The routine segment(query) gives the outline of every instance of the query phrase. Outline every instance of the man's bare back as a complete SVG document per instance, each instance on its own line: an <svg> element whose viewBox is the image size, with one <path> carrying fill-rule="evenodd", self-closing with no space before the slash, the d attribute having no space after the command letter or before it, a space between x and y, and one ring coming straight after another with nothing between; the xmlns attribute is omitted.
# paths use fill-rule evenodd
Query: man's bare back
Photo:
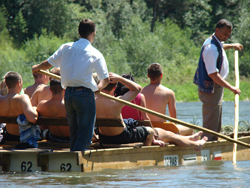
<svg viewBox="0 0 250 188"><path fill-rule="evenodd" d="M33 94L39 85L46 84L44 85L48 84L49 78L48 76L40 74L33 74L34 80L35 78L35 83L33 85L29 86L24 89L24 93L28 95L29 97L30 98L31 98Z"/></svg>
<svg viewBox="0 0 250 188"><path fill-rule="evenodd" d="M121 114L121 110L124 105L122 105L122 104L106 98L102 96L97 95L96 100L96 117L99 118L111 118L120 119L122 120ZM120 122L123 124L123 127L99 127L99 130L101 134L108 136L112 136L117 135L123 132L125 125L123 121Z"/></svg>
<svg viewBox="0 0 250 188"><path fill-rule="evenodd" d="M123 119L121 113L122 108L125 106L124 104L108 99L105 97L98 95L97 94L96 101L96 117L99 118L113 118L120 119L122 124L123 124L123 127L99 127L99 130L101 134L108 136L112 136L117 135L123 132L126 126L123 121ZM139 85L132 82L113 73L110 73L110 82L112 83L121 82L125 82L131 89L131 90L122 96L117 97L119 98L131 102L137 95L139 92L141 88ZM109 91L104 90L103 92L107 93L108 94L113 95L116 87L114 87Z"/></svg>
<svg viewBox="0 0 250 188"><path fill-rule="evenodd" d="M176 110L175 99L175 95L173 91L159 84L149 84L143 88L141 93L144 94L146 101L146 107L154 111L164 114L166 114L166 107L168 106L170 116L176 118ZM163 122L167 121L166 120L156 116L149 114L148 114L150 118L151 121Z"/></svg>
<svg viewBox="0 0 250 188"><path fill-rule="evenodd" d="M37 88L40 84L35 84L37 83L33 84L35 85L29 86L28 87L24 89L24 93L26 94L31 98L33 94Z"/></svg>
<svg viewBox="0 0 250 188"><path fill-rule="evenodd" d="M38 103L43 100L50 100L52 97L52 92L50 91L50 87L46 85L42 84L43 85L39 85L35 92L33 94L30 100L31 100L32 106L37 106Z"/></svg>
<svg viewBox="0 0 250 188"><path fill-rule="evenodd" d="M58 98L56 98L52 97L52 99L48 101L44 100L40 101L37 107L37 112L38 110L39 115L46 117L66 117L66 112L65 108L64 101ZM69 137L70 135L68 126L49 126L50 133L55 136L62 137Z"/></svg>
<svg viewBox="0 0 250 188"><path fill-rule="evenodd" d="M159 63L152 63L148 68L148 76L150 79L150 84L142 89L142 94L144 94L146 101L146 107L150 109L163 114L165 115L166 113L166 107L168 106L169 113L170 117L175 118L177 118L176 106L175 99L175 95L173 91L161 85L161 82L163 75L162 69ZM181 135L192 135L193 133L193 129L180 125L176 125L179 129ZM151 121L165 122L166 120L149 114Z"/></svg>

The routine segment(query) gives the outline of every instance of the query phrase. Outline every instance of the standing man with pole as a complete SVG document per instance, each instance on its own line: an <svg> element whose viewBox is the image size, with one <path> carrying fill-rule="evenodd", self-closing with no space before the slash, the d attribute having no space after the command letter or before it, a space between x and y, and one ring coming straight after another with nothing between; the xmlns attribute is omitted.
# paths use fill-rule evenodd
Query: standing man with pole
<svg viewBox="0 0 250 188"><path fill-rule="evenodd" d="M199 95L200 100L203 104L202 108L203 120L203 127L215 131L219 133L221 129L222 119L222 101L223 97L224 87L228 89L234 93L240 95L241 92L240 89L233 86L229 84L226 80L229 70L228 60L226 54L224 50L231 49L240 50L244 49L242 45L238 43L230 44L222 44L222 42L227 40L231 34L233 28L232 23L224 19L222 19L217 22L216 26L215 33L210 36L204 43L201 50L200 57L198 65L193 82L198 85ZM218 137L205 133L201 136L207 136L209 141L218 140Z"/></svg>
<svg viewBox="0 0 250 188"><path fill-rule="evenodd" d="M44 70L51 68L52 66L56 67L60 67L61 75L61 83L63 88L66 89L65 94L65 105L68 123L70 130L70 151L83 151L89 148L93 134L93 130L96 116L95 97L94 92L98 90L99 91L107 86L109 82L109 76L105 60L102 54L95 48L91 45L95 39L96 31L94 22L88 19L83 19L79 24L78 30L80 37L79 41L64 44L49 58L41 63L32 67L33 74L37 72L41 69ZM92 76L93 70L95 70L101 82L97 85Z"/></svg>

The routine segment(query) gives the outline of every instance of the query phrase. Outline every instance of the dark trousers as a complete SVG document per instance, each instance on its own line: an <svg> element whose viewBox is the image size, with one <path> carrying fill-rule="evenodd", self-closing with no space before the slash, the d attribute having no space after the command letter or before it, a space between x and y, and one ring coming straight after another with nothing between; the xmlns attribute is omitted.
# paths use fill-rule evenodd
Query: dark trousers
<svg viewBox="0 0 250 188"><path fill-rule="evenodd" d="M73 151L83 151L87 149L89 149L93 135L95 121L96 115L95 96L93 91L90 89L83 87L67 87L66 91L65 92L65 103L66 113L70 131L70 150Z"/></svg>

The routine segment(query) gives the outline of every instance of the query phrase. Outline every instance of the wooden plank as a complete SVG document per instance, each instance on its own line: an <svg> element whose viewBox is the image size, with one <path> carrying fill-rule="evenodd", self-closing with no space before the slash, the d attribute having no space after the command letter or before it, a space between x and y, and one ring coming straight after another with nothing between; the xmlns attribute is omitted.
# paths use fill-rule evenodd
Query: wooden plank
<svg viewBox="0 0 250 188"><path fill-rule="evenodd" d="M136 143L121 144L100 144L101 147L110 148L114 148L127 147L131 147L135 148L143 146L143 142L138 142Z"/></svg>
<svg viewBox="0 0 250 188"><path fill-rule="evenodd" d="M38 125L55 126L68 126L67 118L65 117L47 117L39 116L37 122L34 124ZM97 118L96 121L96 126L99 127L101 126L106 127L121 127L123 126L120 119L101 118ZM16 119L18 118L12 116L10 117L0 116L0 122L3 123L13 124L17 124Z"/></svg>

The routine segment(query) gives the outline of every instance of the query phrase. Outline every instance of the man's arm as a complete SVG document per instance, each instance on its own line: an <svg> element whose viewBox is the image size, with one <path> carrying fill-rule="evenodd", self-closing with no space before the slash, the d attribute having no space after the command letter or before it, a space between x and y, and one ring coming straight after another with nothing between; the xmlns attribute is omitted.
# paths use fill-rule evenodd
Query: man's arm
<svg viewBox="0 0 250 188"><path fill-rule="evenodd" d="M45 113L49 111L48 110L45 105L45 103L48 101L45 100L40 101L37 105L36 112L37 110L38 114L42 116L43 114L47 114ZM45 125L40 125L39 127L44 130L45 129L49 129L49 126Z"/></svg>
<svg viewBox="0 0 250 188"><path fill-rule="evenodd" d="M35 108L32 107L30 100L28 96L29 95L22 95L21 102L22 100L21 104L22 110L27 120L28 121L32 123L35 123L36 122L38 118L38 114Z"/></svg>
<svg viewBox="0 0 250 188"><path fill-rule="evenodd" d="M146 102L145 97L141 92L141 101L140 106L147 108L146 107ZM147 113L142 111L141 110L142 119L145 120L150 120L150 119Z"/></svg>
<svg viewBox="0 0 250 188"><path fill-rule="evenodd" d="M37 106L38 104L38 96L40 92L41 94L41 86L42 85L38 86L39 87L35 90L30 99L32 106Z"/></svg>
<svg viewBox="0 0 250 188"><path fill-rule="evenodd" d="M135 98L141 90L141 86L138 84L132 81L122 77L118 75L113 73L109 73L110 81L110 83L114 83L119 82L126 86L129 90L129 92L128 92L122 96L120 98L124 100L130 101L131 102L134 98L135 100Z"/></svg>
<svg viewBox="0 0 250 188"><path fill-rule="evenodd" d="M243 49L243 45L242 45L238 43L234 43L230 44L223 44L223 48L224 50L233 49L240 51Z"/></svg>
<svg viewBox="0 0 250 188"><path fill-rule="evenodd" d="M98 90L100 91L106 87L109 83L110 79L109 81L109 77L101 80L100 79L100 83L96 86L98 86Z"/></svg>
<svg viewBox="0 0 250 188"><path fill-rule="evenodd" d="M37 65L33 65L32 68L32 72L35 73L36 73L40 70L46 70L52 68L50 67L54 67L50 64L49 63L46 59L45 61L44 61L41 63Z"/></svg>
<svg viewBox="0 0 250 188"><path fill-rule="evenodd" d="M218 72L216 72L208 75L210 76L208 77L212 78L213 81L219 85L228 89L234 93L235 94L239 94L239 96L241 92L240 89L235 87L231 85L225 80L222 78Z"/></svg>
<svg viewBox="0 0 250 188"><path fill-rule="evenodd" d="M168 108L170 117L175 118L177 118L176 106L175 95L173 91L169 94L168 101Z"/></svg>

